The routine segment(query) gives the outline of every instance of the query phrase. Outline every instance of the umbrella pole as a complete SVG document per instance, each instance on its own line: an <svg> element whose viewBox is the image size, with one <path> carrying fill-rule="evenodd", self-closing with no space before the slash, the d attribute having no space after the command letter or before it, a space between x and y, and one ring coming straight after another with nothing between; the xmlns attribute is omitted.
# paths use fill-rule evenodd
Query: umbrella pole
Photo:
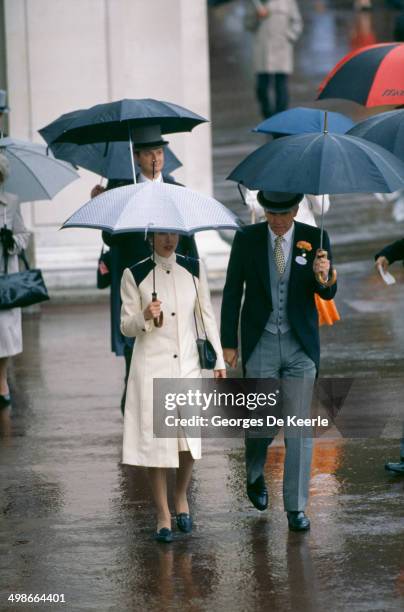
<svg viewBox="0 0 404 612"><path fill-rule="evenodd" d="M152 236L152 240L153 246L152 244L153 251L152 255L153 265L152 276L153 280L153 284L152 301L157 301L157 296L155 284L155 237L153 232ZM155 327L160 328L158 327L162 327L163 323L163 312L160 312L160 314L158 318L153 319Z"/></svg>
<svg viewBox="0 0 404 612"><path fill-rule="evenodd" d="M134 158L133 149L133 145L130 127L129 121L128 123L128 131L130 154L131 163L133 176L133 183L135 184L137 183L136 176L136 172Z"/></svg>

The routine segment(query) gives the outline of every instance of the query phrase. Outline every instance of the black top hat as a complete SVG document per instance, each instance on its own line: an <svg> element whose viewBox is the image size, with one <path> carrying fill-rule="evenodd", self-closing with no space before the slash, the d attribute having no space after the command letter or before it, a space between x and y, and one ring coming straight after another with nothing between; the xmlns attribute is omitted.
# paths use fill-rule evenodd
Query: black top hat
<svg viewBox="0 0 404 612"><path fill-rule="evenodd" d="M258 201L267 212L278 213L288 212L298 205L302 200L305 194L298 194L282 192L277 192L259 191L257 197Z"/></svg>
<svg viewBox="0 0 404 612"><path fill-rule="evenodd" d="M160 148L161 147L168 144L168 141L163 140L162 137L160 125L151 125L147 126L135 127L133 130L132 135L134 146L135 151L140 150Z"/></svg>

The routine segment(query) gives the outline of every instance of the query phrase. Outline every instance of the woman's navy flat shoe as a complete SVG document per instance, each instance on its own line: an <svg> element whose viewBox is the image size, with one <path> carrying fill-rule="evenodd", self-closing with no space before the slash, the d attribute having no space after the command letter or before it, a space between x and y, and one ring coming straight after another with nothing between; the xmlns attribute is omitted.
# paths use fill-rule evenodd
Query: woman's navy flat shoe
<svg viewBox="0 0 404 612"><path fill-rule="evenodd" d="M0 395L0 408L4 408L9 406L11 403L11 398L10 394L6 394L8 395Z"/></svg>
<svg viewBox="0 0 404 612"><path fill-rule="evenodd" d="M192 518L189 514L185 513L180 513L176 515L176 522L178 527L181 531L185 533L189 533L192 531L192 527L193 523Z"/></svg>
<svg viewBox="0 0 404 612"><path fill-rule="evenodd" d="M155 533L154 538L157 541L166 543L170 543L173 541L173 537L172 532L170 529L166 528L162 528L157 532Z"/></svg>

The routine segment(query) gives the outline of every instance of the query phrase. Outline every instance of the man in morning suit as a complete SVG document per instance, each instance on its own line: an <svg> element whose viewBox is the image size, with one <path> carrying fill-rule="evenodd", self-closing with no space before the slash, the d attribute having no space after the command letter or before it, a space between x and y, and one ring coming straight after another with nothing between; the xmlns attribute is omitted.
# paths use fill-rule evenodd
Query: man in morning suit
<svg viewBox="0 0 404 612"><path fill-rule="evenodd" d="M221 317L221 337L225 360L232 367L236 367L238 355L238 329L241 309L241 350L244 375L248 378L263 378L282 379L282 389L293 378L297 383L291 387L298 391L283 397L283 416L309 416L313 384L319 368L320 349L318 319L314 297L315 293L325 300L333 299L337 286L326 287L317 281L315 274L327 279L330 271L330 259L318 252L320 245L320 229L294 221L302 195L273 192L259 192L258 200L265 210L266 221L246 227L235 235L232 247L223 294ZM284 438L286 447L283 487L284 506L290 530L301 531L309 529L310 523L304 512L308 497L312 451L312 438L296 434ZM267 509L268 494L264 477L264 469L268 447L271 443L276 432L268 437L261 437L250 430L246 437L247 495L258 510ZM329 236L324 231L323 242L325 251L330 255ZM303 384L304 394L298 392Z"/></svg>

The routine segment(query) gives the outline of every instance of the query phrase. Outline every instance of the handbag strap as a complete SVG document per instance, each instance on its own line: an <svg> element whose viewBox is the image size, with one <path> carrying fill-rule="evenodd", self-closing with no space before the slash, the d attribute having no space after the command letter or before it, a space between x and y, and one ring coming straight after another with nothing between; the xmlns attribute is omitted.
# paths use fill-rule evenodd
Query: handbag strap
<svg viewBox="0 0 404 612"><path fill-rule="evenodd" d="M202 310L200 302L199 295L195 280L194 274L192 274L192 277L195 289L200 314L204 333L207 340L207 336L206 329L203 317ZM199 337L199 333L195 311L195 308L193 313L197 335L198 339Z"/></svg>

